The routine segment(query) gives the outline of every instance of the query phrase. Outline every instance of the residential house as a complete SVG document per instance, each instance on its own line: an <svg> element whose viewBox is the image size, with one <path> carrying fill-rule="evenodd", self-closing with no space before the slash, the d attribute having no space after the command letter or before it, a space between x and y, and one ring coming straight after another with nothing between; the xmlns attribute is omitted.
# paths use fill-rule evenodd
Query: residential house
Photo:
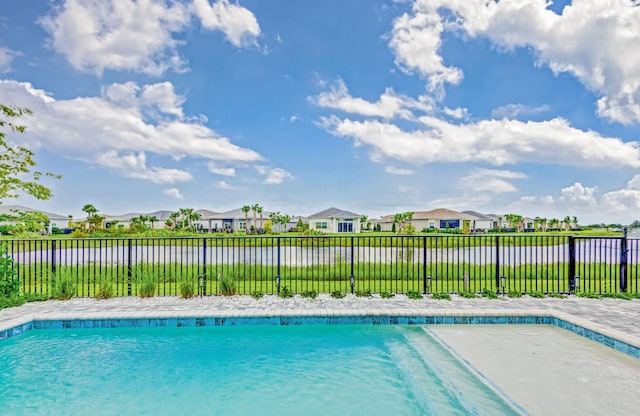
<svg viewBox="0 0 640 416"><path fill-rule="evenodd" d="M17 222L8 218L9 217L16 217L18 212L37 212L45 215L49 220L48 224L44 224L47 228L47 230L50 234L53 228L63 229L67 228L70 220L69 216L66 216L48 212L23 206L19 205L0 205L0 215L7 217L5 221L0 221L0 224L5 224L12 225Z"/></svg>
<svg viewBox="0 0 640 416"><path fill-rule="evenodd" d="M330 233L360 233L360 215L352 212L333 207L308 216L310 229Z"/></svg>
<svg viewBox="0 0 640 416"><path fill-rule="evenodd" d="M440 208L428 211L420 211L414 212L412 219L409 223L419 232L426 230L438 230L464 228L471 230L475 223L474 222L477 218L476 216L448 209ZM376 221L380 226L381 231L392 231L394 222L394 214L384 216L379 220Z"/></svg>

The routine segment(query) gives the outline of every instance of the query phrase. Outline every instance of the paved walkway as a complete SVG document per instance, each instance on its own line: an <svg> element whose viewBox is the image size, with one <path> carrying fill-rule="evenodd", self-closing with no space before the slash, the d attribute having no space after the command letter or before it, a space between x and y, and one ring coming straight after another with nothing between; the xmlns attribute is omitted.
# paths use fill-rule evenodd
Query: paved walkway
<svg viewBox="0 0 640 416"><path fill-rule="evenodd" d="M571 297L565 299L549 298L538 299L527 297L520 298L490 299L483 298L467 299L454 296L452 301L427 299L412 300L403 295L396 295L393 299L360 298L350 295L342 299L334 299L327 295L320 295L315 301L298 297L284 299L271 295L256 301L248 296L211 296L184 300L176 297L157 297L145 299L134 297L115 298L107 300L96 300L89 298L82 298L65 301L52 301L28 303L19 307L0 310L0 331L32 320L61 319L122 318L186 316L259 316L298 315L302 316L365 315L514 315L547 315L561 318L640 348L640 300L594 299Z"/></svg>

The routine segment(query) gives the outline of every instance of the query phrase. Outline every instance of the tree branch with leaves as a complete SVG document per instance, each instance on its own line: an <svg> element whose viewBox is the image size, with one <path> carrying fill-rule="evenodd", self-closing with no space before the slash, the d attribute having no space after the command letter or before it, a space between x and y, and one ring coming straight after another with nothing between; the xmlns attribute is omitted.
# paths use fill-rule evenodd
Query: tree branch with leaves
<svg viewBox="0 0 640 416"><path fill-rule="evenodd" d="M34 159L34 152L22 146L12 145L7 140L7 131L15 133L22 133L26 130L26 126L14 123L10 120L33 114L30 109L0 104L0 201L7 198L17 198L21 192L42 200L46 200L52 197L51 189L39 183L43 176L47 176L59 179L60 175L32 170L36 163Z"/></svg>

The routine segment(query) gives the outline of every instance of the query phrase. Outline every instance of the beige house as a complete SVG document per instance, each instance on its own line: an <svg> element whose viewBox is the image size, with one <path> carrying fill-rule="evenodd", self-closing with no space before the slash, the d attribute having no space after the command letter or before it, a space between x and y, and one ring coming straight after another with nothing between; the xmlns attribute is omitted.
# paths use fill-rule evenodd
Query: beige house
<svg viewBox="0 0 640 416"><path fill-rule="evenodd" d="M440 208L429 211L420 211L414 212L412 219L409 223L419 232L426 230L463 229L475 229L476 223L478 217L465 213L447 209ZM392 231L394 215L387 215L376 221L380 226L381 231Z"/></svg>
<svg viewBox="0 0 640 416"><path fill-rule="evenodd" d="M349 211L346 211L333 207L311 215L308 217L310 229L328 233L360 233L360 215Z"/></svg>

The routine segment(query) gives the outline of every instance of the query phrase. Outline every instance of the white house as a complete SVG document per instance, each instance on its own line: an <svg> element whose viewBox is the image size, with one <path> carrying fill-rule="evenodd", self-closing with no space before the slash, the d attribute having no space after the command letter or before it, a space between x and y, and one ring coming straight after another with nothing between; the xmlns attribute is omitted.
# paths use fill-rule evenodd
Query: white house
<svg viewBox="0 0 640 416"><path fill-rule="evenodd" d="M333 207L308 216L310 229L330 233L360 233L360 215L349 211L346 211Z"/></svg>
<svg viewBox="0 0 640 416"><path fill-rule="evenodd" d="M49 222L46 226L49 233L55 228L64 229L68 227L69 220L70 220L68 216L61 215L18 205L0 205L0 215L17 217L17 212L37 212L43 214L48 218ZM4 224L8 224L12 225L17 222L13 220L8 220L1 222Z"/></svg>
<svg viewBox="0 0 640 416"><path fill-rule="evenodd" d="M440 208L428 211L420 211L414 212L412 219L409 223L415 228L416 232L420 232L424 230L438 230L463 228L474 229L477 218L476 216L448 209ZM376 222L380 225L381 231L393 231L394 215L386 215Z"/></svg>

